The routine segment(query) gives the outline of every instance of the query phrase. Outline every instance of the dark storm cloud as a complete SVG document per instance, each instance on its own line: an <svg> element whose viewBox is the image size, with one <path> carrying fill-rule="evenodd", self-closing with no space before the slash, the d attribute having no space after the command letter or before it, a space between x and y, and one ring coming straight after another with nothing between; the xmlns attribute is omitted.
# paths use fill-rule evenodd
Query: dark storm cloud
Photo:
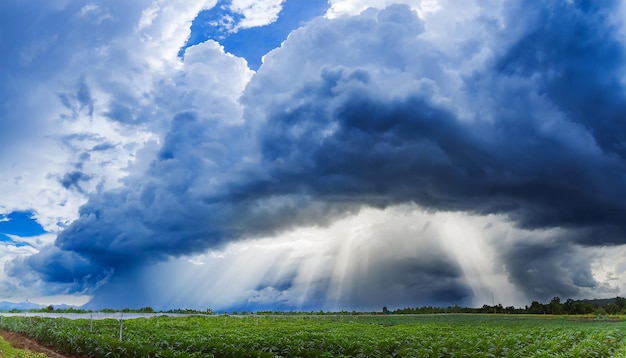
<svg viewBox="0 0 626 358"><path fill-rule="evenodd" d="M107 267L128 267L173 256L195 253L210 247L217 247L234 239L271 233L280 228L309 223L313 220L327 222L344 212L348 204L332 206L322 202L316 202L308 196L291 195L254 197L244 196L230 188L234 183L254 180L261 171L256 164L239 163L244 154L234 144L243 133L239 127L221 126L192 112L181 112L174 119L157 158L151 165L145 177L135 181L128 180L127 186L94 196L80 210L80 219L59 235L55 244L61 249L76 252ZM233 172L222 172L222 168L234 168ZM80 180L69 175L67 182L71 184L71 179ZM279 217L283 224L276 223Z"/></svg>
<svg viewBox="0 0 626 358"><path fill-rule="evenodd" d="M70 289L73 293L95 288L99 283L110 275L109 269L87 259L78 253L61 250L54 246L50 246L41 250L38 254L26 257L19 257L7 263L5 269L8 275L21 278L25 281L31 280L34 272L42 279L46 282L54 284L64 284L68 286L62 289Z"/></svg>
<svg viewBox="0 0 626 358"><path fill-rule="evenodd" d="M523 290L530 299L545 302L555 296L570 298L578 296L581 288L596 288L598 284L591 273L588 259L571 247L557 242L527 243L522 241L506 249L503 254L506 268L512 283Z"/></svg>
<svg viewBox="0 0 626 358"><path fill-rule="evenodd" d="M371 308L372 304L385 305L392 307L400 307L418 302L423 305L438 305L471 304L471 289L463 280L463 274L457 263L443 252L436 250L421 255L393 260L371 262L366 270L367 274L359 273L350 277L352 286L342 303L346 306L353 305L357 307Z"/></svg>
<svg viewBox="0 0 626 358"><path fill-rule="evenodd" d="M516 5L511 10L518 14L524 14L531 26L523 35L496 64L496 68L504 74L528 77L539 76L541 80L537 90L543 92L568 116L569 120L581 124L591 133L598 144L605 152L615 153L623 159L626 154L626 131L624 131L623 114L626 109L624 87L620 74L624 69L625 51L624 44L616 34L621 24L611 19L615 6L620 5L618 1L611 0L602 2L584 1L576 1L573 5L563 1L552 2L540 8L529 2Z"/></svg>
<svg viewBox="0 0 626 358"><path fill-rule="evenodd" d="M621 58L623 44L616 41L613 27L605 23L608 8L558 2L537 10L541 13L524 24L532 26L494 65L466 80L465 89L470 96L491 98L491 108L473 108L474 112L489 111L495 120L460 121L449 109L436 103L434 93L409 92L406 99L388 101L366 91L367 86L381 86L372 80L367 70L338 68L322 70L318 79L271 108L262 132L263 155L274 165L269 188L252 186L249 192L305 191L332 201L359 200L370 205L386 205L406 200L439 210L460 210L478 213L505 213L524 228L566 227L591 230L576 239L589 244L624 242L626 229L623 219L626 207L626 186L624 158L618 148L625 142L614 138L626 132L623 121L624 88L617 86L623 67ZM526 56L541 58L542 63L524 63L514 66ZM564 95L578 96L582 94L581 100L564 101ZM515 9L516 18L533 12ZM555 97L550 103L542 100L547 89L549 99ZM566 35L572 28L577 29L576 36ZM337 96L346 98L337 105Z"/></svg>
<svg viewBox="0 0 626 358"><path fill-rule="evenodd" d="M477 214L502 214L521 227L531 229L558 227L578 234L564 235L562 240L589 245L626 243L626 169L624 159L624 128L623 44L607 18L614 3L561 2L529 2L509 7L504 30L494 40L501 49L487 65L455 79L449 76L462 65L420 37L425 28L417 15L404 6L392 6L380 12L370 11L354 18L320 19L293 33L280 49L270 53L241 100L247 109L246 127L219 125L208 114L183 112L177 115L159 153L143 178L128 178L122 188L94 195L80 210L80 218L58 236L54 257L75 253L93 264L79 270L61 270L68 275L97 277L102 270L120 268L218 247L232 240L272 234L297 225L325 225L364 206L384 207L411 202L433 210L462 211ZM528 291L541 290L573 295L579 288L594 286L587 266L570 275L555 277L532 273L553 270L563 272L574 268L573 260L550 261L567 252L529 244L505 253L506 265L512 281ZM468 290L446 263L425 266L418 261L404 261L379 271L381 285L410 274L411 278L401 282L408 291L429 292L427 300L452 302L468 296ZM41 254L23 263L41 272L44 278L57 278L40 264ZM111 115L125 122L129 117L113 109Z"/></svg>
<svg viewBox="0 0 626 358"><path fill-rule="evenodd" d="M326 201L347 201L358 200L367 205L382 206L410 200L424 206L439 210L461 210L480 214L505 213L525 228L565 227L570 228L597 228L602 235L579 238L585 242L622 242L625 226L621 219L625 215L623 161L603 153L590 152L574 140L569 141L558 131L577 130L566 123L554 133L542 131L544 118L512 103L514 113L507 113L496 123L462 123L448 111L419 96L395 102L383 102L368 96L354 95L337 108L331 118L315 115L333 104L323 96L307 93L306 103L288 112L272 115L263 131L263 155L272 164L270 173L271 182L257 183L242 190L248 193L306 192ZM305 98L289 98L286 102L302 103ZM334 85L322 80L322 87ZM331 126L333 134L327 134Z"/></svg>

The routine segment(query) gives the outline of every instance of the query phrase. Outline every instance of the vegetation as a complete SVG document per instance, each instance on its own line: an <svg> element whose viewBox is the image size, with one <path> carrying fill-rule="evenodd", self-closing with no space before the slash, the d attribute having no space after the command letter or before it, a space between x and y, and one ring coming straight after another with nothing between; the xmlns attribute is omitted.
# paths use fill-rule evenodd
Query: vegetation
<svg viewBox="0 0 626 358"><path fill-rule="evenodd" d="M88 357L127 357L134 356L170 357L413 357L626 357L626 322L607 316L626 313L626 298L563 301L555 296L550 302L540 303L536 301L522 308L485 305L479 308L454 306L444 307L427 306L390 310L385 307L380 311L367 313L353 311L329 312L232 312L233 316L224 315L216 316L212 310L178 309L161 312L190 315L185 317L158 316L120 321L116 319L93 321L86 314L84 319L50 318L17 316L0 318L0 328L12 330L32 337L47 345L54 346L70 354ZM50 306L28 312L57 313L93 313L90 311L69 307L57 308ZM1 357L40 357L35 353L6 348L0 341ZM137 309L103 309L102 313L156 313L150 306Z"/></svg>
<svg viewBox="0 0 626 358"><path fill-rule="evenodd" d="M47 358L46 354L40 353L36 353L28 350L20 349L15 348L10 345L10 343L4 340L0 336L0 357L13 358Z"/></svg>
<svg viewBox="0 0 626 358"><path fill-rule="evenodd" d="M381 313L386 314L430 314L453 313L480 313L485 314L489 313L504 314L529 314L584 315L593 314L607 315L626 314L626 298L619 297L607 299L579 300L568 299L564 302L558 297L552 298L550 302L543 304L535 300L529 305L518 308L511 306L504 307L500 304L491 306L486 304L479 308L455 306L442 307L432 306L424 306L411 308L407 307L391 311L384 306L380 312L367 312L345 311L335 312L313 311L309 312L261 311L255 313L243 311L233 311L232 315L247 315L251 314L262 315L352 315ZM137 309L125 308L121 310L107 308L97 311L104 313L161 313L214 315L214 311L210 308L200 310L187 308L183 309L172 309L165 311L156 311L149 306ZM71 307L56 308L51 305L40 309L28 310L24 312L65 313L91 313L95 311ZM12 308L9 313L19 313L24 311Z"/></svg>
<svg viewBox="0 0 626 358"><path fill-rule="evenodd" d="M542 304L537 301L533 301L530 306L526 306L523 308L516 308L512 306L504 307L500 304L492 306L484 305L480 308L472 308L456 306L442 307L425 306L413 308L405 308L396 310L390 313L401 314L422 314L445 313L471 313L524 314L538 314L573 315L596 314L605 315L626 314L626 298L618 297L610 299L582 300L567 299L563 304L559 297L555 297L548 303Z"/></svg>
<svg viewBox="0 0 626 358"><path fill-rule="evenodd" d="M187 309L174 309L166 311L164 313L185 314L197 314L212 315L214 314L213 310L209 308L204 311L197 310L193 309Z"/></svg>
<svg viewBox="0 0 626 358"><path fill-rule="evenodd" d="M3 317L4 328L23 333L72 354L90 357L388 357L599 357L623 356L626 352L624 338L625 321L616 322L570 319L565 316L479 315L378 315L241 316L202 316L168 317L162 316L123 321L123 337L120 341L120 321L112 319L91 322L87 319L69 320L35 317Z"/></svg>

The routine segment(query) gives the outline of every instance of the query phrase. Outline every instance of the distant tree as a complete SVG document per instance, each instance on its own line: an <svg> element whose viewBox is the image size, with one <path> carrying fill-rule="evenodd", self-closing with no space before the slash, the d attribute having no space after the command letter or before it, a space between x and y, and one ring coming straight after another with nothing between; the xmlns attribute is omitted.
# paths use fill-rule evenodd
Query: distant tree
<svg viewBox="0 0 626 358"><path fill-rule="evenodd" d="M537 301L532 301L531 305L528 310L528 313L533 314L540 314L545 313L544 309L542 304L541 304Z"/></svg>
<svg viewBox="0 0 626 358"><path fill-rule="evenodd" d="M580 301L576 301L576 314L586 314L593 313L597 310L597 306L593 305L589 303Z"/></svg>
<svg viewBox="0 0 626 358"><path fill-rule="evenodd" d="M562 304L563 311L564 313L569 315L576 314L576 304L574 300L570 298L569 297L563 305Z"/></svg>
<svg viewBox="0 0 626 358"><path fill-rule="evenodd" d="M52 305L48 305L50 306L47 306L46 310L49 312L53 312L54 310L54 306Z"/></svg>
<svg viewBox="0 0 626 358"><path fill-rule="evenodd" d="M620 297L621 296L617 296L615 299L615 303L618 307L620 311L624 310L624 309L626 306L626 298Z"/></svg>
<svg viewBox="0 0 626 358"><path fill-rule="evenodd" d="M607 314L614 315L620 312L619 306L617 304L613 303L610 303L604 306L604 308Z"/></svg>
<svg viewBox="0 0 626 358"><path fill-rule="evenodd" d="M561 304L560 301L561 300L560 297L556 296L554 297L553 297L549 304L550 313L553 314L561 314L563 313L563 309Z"/></svg>
<svg viewBox="0 0 626 358"><path fill-rule="evenodd" d="M388 308L385 306L382 308L382 313L385 314L389 314Z"/></svg>

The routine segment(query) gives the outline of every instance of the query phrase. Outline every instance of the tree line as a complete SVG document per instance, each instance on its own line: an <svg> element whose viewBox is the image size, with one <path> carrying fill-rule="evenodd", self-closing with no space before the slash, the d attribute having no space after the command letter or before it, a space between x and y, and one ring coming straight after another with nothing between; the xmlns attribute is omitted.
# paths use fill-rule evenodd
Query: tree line
<svg viewBox="0 0 626 358"><path fill-rule="evenodd" d="M547 304L534 301L524 307L504 306L500 304L491 306L486 304L478 308L474 307L452 306L445 307L435 306L424 306L391 310L386 307L382 308L382 314L433 314L450 313L513 314L553 314L558 315L597 314L605 315L626 314L626 298L618 296L614 298L602 299L580 300L567 299L564 303L559 296L555 296ZM241 312L233 311L233 315L246 315L250 314L265 315L345 315L372 314L381 314L381 312L333 311L306 312L300 311L275 311ZM113 313L117 312L148 313L206 314L211 315L216 313L210 308L205 310L187 309L172 309L165 311L156 311L150 307L144 307L139 309L133 309L127 308L119 310L105 308L94 312ZM84 313L90 313L95 311L71 307L56 308L51 305L40 309L25 310L26 312ZM23 310L13 309L7 312L25 312Z"/></svg>
<svg viewBox="0 0 626 358"><path fill-rule="evenodd" d="M479 308L463 307L457 305L445 307L428 306L424 306L412 308L405 308L389 311L385 306L382 313L397 314L426 314L449 313L485 313L508 314L564 314L568 315L585 314L608 314L613 315L622 313L626 315L626 298L619 297L608 299L578 300L568 299L563 303L559 297L555 296L547 303L541 303L535 300L529 305L517 308L513 306L504 307L500 304L491 306L486 304Z"/></svg>

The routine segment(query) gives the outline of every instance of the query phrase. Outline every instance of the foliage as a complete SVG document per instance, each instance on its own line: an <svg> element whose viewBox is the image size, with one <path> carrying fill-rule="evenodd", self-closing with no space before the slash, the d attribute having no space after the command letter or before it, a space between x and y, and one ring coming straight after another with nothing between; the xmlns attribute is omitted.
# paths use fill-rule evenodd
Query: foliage
<svg viewBox="0 0 626 358"><path fill-rule="evenodd" d="M472 308L456 306L442 307L426 306L411 308L406 308L398 309L392 312L396 314L424 314L447 313L495 313L499 314L503 313L512 314L551 314L558 315L565 314L569 315L592 314L608 314L615 315L621 313L626 313L626 298L618 297L613 299L579 300L567 299L565 303L561 303L561 299L557 296L552 298L549 303L543 304L537 301L533 301L530 306L526 306L523 308L516 308L512 306L504 307L500 304L491 306L485 304L480 308Z"/></svg>
<svg viewBox="0 0 626 358"><path fill-rule="evenodd" d="M123 341L119 340L119 320L107 319L93 322L93 332L90 332L90 319L65 320L36 317L4 317L4 327L28 335L71 354L89 357L372 357L609 357L618 352L624 352L624 330L626 322L584 321L554 316L471 315L448 314L444 315L318 315L301 316L281 315L155 317L134 319L123 321Z"/></svg>
<svg viewBox="0 0 626 358"><path fill-rule="evenodd" d="M212 309L208 308L204 311L186 308L187 309L171 309L167 311L165 311L165 313L184 314L196 314L213 315L214 313Z"/></svg>
<svg viewBox="0 0 626 358"><path fill-rule="evenodd" d="M60 308L54 308L53 304L48 306L43 308L37 309L28 310L25 312L40 312L53 313L51 312L60 313L88 313L93 311L77 308L72 307Z"/></svg>
<svg viewBox="0 0 626 358"><path fill-rule="evenodd" d="M28 350L20 349L15 348L10 345L10 343L4 340L0 336L0 357L13 358L47 358L46 354L40 353L36 353Z"/></svg>

